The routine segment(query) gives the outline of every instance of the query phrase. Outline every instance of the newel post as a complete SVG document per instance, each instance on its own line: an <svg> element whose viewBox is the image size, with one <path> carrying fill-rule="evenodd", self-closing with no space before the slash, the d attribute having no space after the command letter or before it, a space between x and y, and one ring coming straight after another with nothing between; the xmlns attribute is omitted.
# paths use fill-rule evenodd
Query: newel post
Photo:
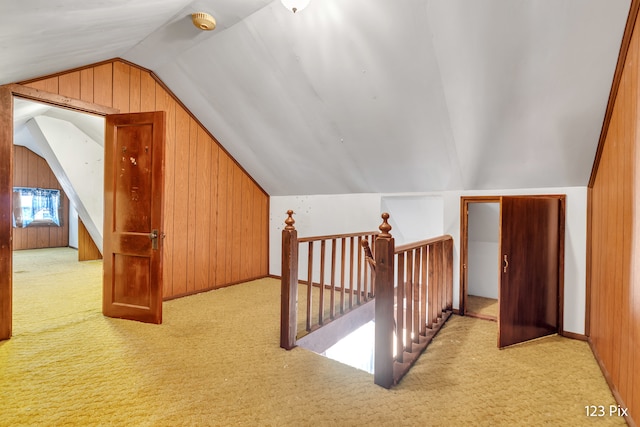
<svg viewBox="0 0 640 427"><path fill-rule="evenodd" d="M394 316L394 256L395 248L394 239L389 232L392 228L388 223L389 213L382 213L383 223L379 226L380 232L375 242L375 263L376 267L375 284L376 293L375 298L375 351L374 382L382 387L389 388L394 384L393 367L394 363L393 352Z"/></svg>
<svg viewBox="0 0 640 427"><path fill-rule="evenodd" d="M288 217L285 221L286 225L282 233L282 256L281 279L281 324L280 347L289 350L296 346L297 321L298 269L298 250L297 231L294 226L293 211L288 209L287 213Z"/></svg>

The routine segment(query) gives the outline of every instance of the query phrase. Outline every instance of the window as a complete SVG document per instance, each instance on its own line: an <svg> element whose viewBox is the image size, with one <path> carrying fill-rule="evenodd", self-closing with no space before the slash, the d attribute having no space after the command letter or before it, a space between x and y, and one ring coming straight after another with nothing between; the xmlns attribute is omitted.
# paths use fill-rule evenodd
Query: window
<svg viewBox="0 0 640 427"><path fill-rule="evenodd" d="M40 225L49 226L60 226L60 219L59 210L61 206L61 197L60 190L23 187L14 187L13 192L13 201L14 205L13 214L13 225L17 228L21 228Z"/></svg>

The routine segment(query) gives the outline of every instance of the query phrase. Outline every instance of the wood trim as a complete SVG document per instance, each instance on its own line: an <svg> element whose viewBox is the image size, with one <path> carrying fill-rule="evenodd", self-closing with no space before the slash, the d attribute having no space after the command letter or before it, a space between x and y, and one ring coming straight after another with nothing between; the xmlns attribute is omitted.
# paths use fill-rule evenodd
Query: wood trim
<svg viewBox="0 0 640 427"><path fill-rule="evenodd" d="M564 334L564 280L565 248L565 238L566 232L565 228L566 216L566 195L558 196L559 206L558 243L559 243L558 252L558 334Z"/></svg>
<svg viewBox="0 0 640 427"><path fill-rule="evenodd" d="M593 193L593 187L587 187L587 201L586 246L586 252L585 293L585 320L584 333L586 337L590 337L591 319L591 294L592 278L591 274L592 252L592 226L593 228L592 220L593 198L592 191Z"/></svg>
<svg viewBox="0 0 640 427"><path fill-rule="evenodd" d="M77 111L95 114L103 116L110 114L120 113L118 109L113 108L91 103L42 90L19 85L20 84L10 84L6 86L13 96L31 100ZM10 116L13 117L13 112Z"/></svg>
<svg viewBox="0 0 640 427"><path fill-rule="evenodd" d="M12 331L12 252L13 248L12 239L12 222L10 217L12 210L12 203L13 169L13 98L11 90L5 86L0 86L0 340L10 339Z"/></svg>
<svg viewBox="0 0 640 427"><path fill-rule="evenodd" d="M618 91L622 77L624 67L640 6L640 0L632 0L631 3L622 39L611 88L604 117L596 153L588 185L591 189L594 185L609 127Z"/></svg>
<svg viewBox="0 0 640 427"><path fill-rule="evenodd" d="M575 333L567 331L563 331L563 332L558 334L560 335L567 338L578 340L587 342L588 341L588 337L586 335L582 334Z"/></svg>
<svg viewBox="0 0 640 427"><path fill-rule="evenodd" d="M468 266L468 208L470 203L501 203L501 196L461 196L460 201L460 250L459 279L460 283L459 290L459 314L463 316L466 314L468 283L467 264Z"/></svg>

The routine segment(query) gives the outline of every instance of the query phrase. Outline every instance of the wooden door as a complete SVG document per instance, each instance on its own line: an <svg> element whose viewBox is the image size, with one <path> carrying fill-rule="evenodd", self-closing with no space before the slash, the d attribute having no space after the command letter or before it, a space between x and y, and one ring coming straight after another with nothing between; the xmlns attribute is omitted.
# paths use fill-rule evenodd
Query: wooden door
<svg viewBox="0 0 640 427"><path fill-rule="evenodd" d="M157 324L162 322L162 224L164 125L164 112L106 115L105 160L105 186L104 245L103 315Z"/></svg>
<svg viewBox="0 0 640 427"><path fill-rule="evenodd" d="M559 198L533 197L502 197L501 206L501 231L500 235L501 255L499 294L499 331L498 344L500 348L558 332L559 314L559 261L560 239L560 202Z"/></svg>

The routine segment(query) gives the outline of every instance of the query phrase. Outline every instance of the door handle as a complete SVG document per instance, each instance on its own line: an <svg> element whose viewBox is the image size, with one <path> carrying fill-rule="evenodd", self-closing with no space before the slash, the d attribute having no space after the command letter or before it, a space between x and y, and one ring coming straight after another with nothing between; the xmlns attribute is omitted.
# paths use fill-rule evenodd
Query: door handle
<svg viewBox="0 0 640 427"><path fill-rule="evenodd" d="M506 253L503 257L504 264L503 265L503 273L506 273L509 265L507 256Z"/></svg>
<svg viewBox="0 0 640 427"><path fill-rule="evenodd" d="M157 229L153 229L149 235L150 240L151 238L152 244L152 248L153 250L157 250L158 248L158 240L159 234Z"/></svg>

